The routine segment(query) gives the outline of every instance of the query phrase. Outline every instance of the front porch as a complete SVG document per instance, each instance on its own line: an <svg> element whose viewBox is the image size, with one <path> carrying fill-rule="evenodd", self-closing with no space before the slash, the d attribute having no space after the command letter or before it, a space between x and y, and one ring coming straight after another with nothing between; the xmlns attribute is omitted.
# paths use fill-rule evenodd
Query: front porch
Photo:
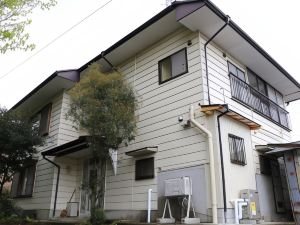
<svg viewBox="0 0 300 225"><path fill-rule="evenodd" d="M42 154L45 159L56 167L54 173L54 182L53 186L49 218L53 221L76 222L86 220L90 215L90 195L88 186L89 182L91 168L89 163L90 153L86 136L82 136L75 140L59 146L44 152Z"/></svg>

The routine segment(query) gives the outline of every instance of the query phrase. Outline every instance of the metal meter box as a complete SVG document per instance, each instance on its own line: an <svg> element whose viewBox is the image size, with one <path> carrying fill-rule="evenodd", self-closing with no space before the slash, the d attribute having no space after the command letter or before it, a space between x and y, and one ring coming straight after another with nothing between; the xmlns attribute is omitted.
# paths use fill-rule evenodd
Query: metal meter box
<svg viewBox="0 0 300 225"><path fill-rule="evenodd" d="M177 178L165 180L165 195L166 197L179 196L191 195L192 190L190 178L188 177L179 177L181 178Z"/></svg>
<svg viewBox="0 0 300 225"><path fill-rule="evenodd" d="M242 214L242 218L245 219L253 220L257 220L261 219L261 214L260 209L258 192L255 190L249 189L245 189L240 191L240 197L246 201L247 202L247 206L243 207Z"/></svg>
<svg viewBox="0 0 300 225"><path fill-rule="evenodd" d="M76 217L78 216L79 208L79 203L77 202L68 202L67 205L67 216L70 217Z"/></svg>

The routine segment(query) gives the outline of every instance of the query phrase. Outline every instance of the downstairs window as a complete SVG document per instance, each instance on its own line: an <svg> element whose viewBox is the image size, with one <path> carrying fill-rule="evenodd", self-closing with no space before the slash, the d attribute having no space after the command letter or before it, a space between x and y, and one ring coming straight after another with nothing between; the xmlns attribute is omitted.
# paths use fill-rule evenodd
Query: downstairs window
<svg viewBox="0 0 300 225"><path fill-rule="evenodd" d="M242 165L246 165L246 159L245 148L244 139L240 137L231 134L228 135L229 139L229 145L230 155L230 159L232 163Z"/></svg>
<svg viewBox="0 0 300 225"><path fill-rule="evenodd" d="M11 192L11 197L15 198L18 197L31 197L33 193L34 182L35 178L36 166L36 162L34 162L29 165L25 166L21 171L15 173L13 178Z"/></svg>

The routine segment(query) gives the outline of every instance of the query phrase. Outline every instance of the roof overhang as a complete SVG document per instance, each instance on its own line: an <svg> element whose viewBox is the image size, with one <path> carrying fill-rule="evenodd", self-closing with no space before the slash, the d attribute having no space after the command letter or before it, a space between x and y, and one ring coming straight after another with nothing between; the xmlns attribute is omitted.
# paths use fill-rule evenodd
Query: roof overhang
<svg viewBox="0 0 300 225"><path fill-rule="evenodd" d="M126 155L134 157L145 156L143 155L153 154L157 152L158 151L158 147L157 146L153 146L151 147L146 147L130 151L125 153Z"/></svg>
<svg viewBox="0 0 300 225"><path fill-rule="evenodd" d="M300 149L300 141L296 142L286 143L273 144L261 145L256 145L256 150L264 154L265 155L270 155L281 156L285 153L283 152L298 150Z"/></svg>
<svg viewBox="0 0 300 225"><path fill-rule="evenodd" d="M103 61L103 56L115 66L132 57L182 26L184 26L193 31L199 31L207 37L211 37L218 29L222 27L227 20L227 16L212 3L208 0L192 0L188 1L183 1L173 2L173 4L162 11L145 23L84 65L78 71L83 71L93 62L99 62L105 71L111 68L105 59ZM290 102L300 99L300 84L264 50L240 28L231 20L227 27L212 40L225 51L258 74L271 85L283 94L286 102Z"/></svg>
<svg viewBox="0 0 300 225"><path fill-rule="evenodd" d="M261 128L261 125L260 125L252 120L240 114L229 108L230 107L226 104L221 105L219 104L215 104L213 105L202 105L201 108L201 112L202 112L207 115L212 115L214 111L217 111L224 114L232 119L237 121L249 127L250 130L257 130Z"/></svg>
<svg viewBox="0 0 300 225"><path fill-rule="evenodd" d="M106 70L110 69L110 67L106 60L103 59L103 55L112 65L116 66L127 60L132 57L144 50L148 47L154 44L169 34L173 32L183 26L176 21L176 14L174 10L176 4L175 4L168 7L155 16L132 32L94 58L80 68L79 67L79 71L83 71L92 63L97 61L101 64L103 69ZM176 3L181 4L183 3Z"/></svg>
<svg viewBox="0 0 300 225"><path fill-rule="evenodd" d="M63 90L71 88L75 83L79 81L79 72L76 70L66 70L62 71L57 71L54 73L33 90L16 104L10 109L15 111L15 109L28 111L29 108L31 112L34 112L47 103L47 99L50 99L57 94Z"/></svg>
<svg viewBox="0 0 300 225"><path fill-rule="evenodd" d="M66 155L71 158L79 158L90 154L89 143L87 137L88 136L82 136L70 142L64 143L66 144L60 145L58 146L48 150L41 153L44 156L54 156L58 157L62 156L66 156Z"/></svg>
<svg viewBox="0 0 300 225"><path fill-rule="evenodd" d="M264 50L240 28L232 21L227 25L212 41L225 51L255 72L271 85L284 95L284 101L289 102L300 99L300 84ZM205 1L205 6L199 3L195 3L193 5L184 6L186 5L180 5L177 10L177 20L183 25L194 31L199 31L207 37L210 38L227 22L227 16L213 4L209 1Z"/></svg>

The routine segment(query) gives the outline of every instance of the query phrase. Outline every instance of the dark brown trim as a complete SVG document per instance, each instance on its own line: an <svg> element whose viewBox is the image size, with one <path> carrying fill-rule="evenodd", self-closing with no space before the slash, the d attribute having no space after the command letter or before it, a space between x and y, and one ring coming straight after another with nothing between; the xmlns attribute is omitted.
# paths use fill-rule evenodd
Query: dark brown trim
<svg viewBox="0 0 300 225"><path fill-rule="evenodd" d="M159 84L162 84L169 81L181 76L184 74L188 73L189 72L188 69L188 63L187 52L187 48L185 48L187 47L183 48L162 59L158 61L158 72ZM170 58L174 55L182 51L183 49L185 52L186 62L186 66L185 71L173 77L171 73L171 78L167 79L163 81L162 82L161 71L161 63L166 60ZM172 61L171 62L172 64Z"/></svg>
<svg viewBox="0 0 300 225"><path fill-rule="evenodd" d="M77 151L81 150L88 147L89 145L87 138L87 136L82 136L77 139L73 141L65 143L65 144L58 146L46 151L42 152L42 156L61 156L76 152Z"/></svg>

